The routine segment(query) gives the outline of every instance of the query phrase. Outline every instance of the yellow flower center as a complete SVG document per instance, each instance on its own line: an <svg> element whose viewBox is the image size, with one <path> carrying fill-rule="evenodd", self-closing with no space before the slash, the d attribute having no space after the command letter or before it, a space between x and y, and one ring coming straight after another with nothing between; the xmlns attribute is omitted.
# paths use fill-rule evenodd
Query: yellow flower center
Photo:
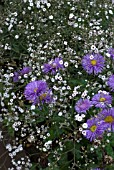
<svg viewBox="0 0 114 170"><path fill-rule="evenodd" d="M46 99L44 98L48 95L46 93L42 93L44 94L40 95L40 100Z"/></svg>
<svg viewBox="0 0 114 170"><path fill-rule="evenodd" d="M90 130L93 132L96 130L97 126L96 125L92 125L94 126L91 126Z"/></svg>
<svg viewBox="0 0 114 170"><path fill-rule="evenodd" d="M106 101L106 98L102 97L101 97L99 101L102 102Z"/></svg>
<svg viewBox="0 0 114 170"><path fill-rule="evenodd" d="M34 90L35 94L36 92L38 89L39 88L35 88Z"/></svg>
<svg viewBox="0 0 114 170"><path fill-rule="evenodd" d="M97 63L97 61L95 60L91 60L91 63L94 67Z"/></svg>
<svg viewBox="0 0 114 170"><path fill-rule="evenodd" d="M105 122L110 123L112 123L114 120L114 118L112 116L108 116L105 118Z"/></svg>

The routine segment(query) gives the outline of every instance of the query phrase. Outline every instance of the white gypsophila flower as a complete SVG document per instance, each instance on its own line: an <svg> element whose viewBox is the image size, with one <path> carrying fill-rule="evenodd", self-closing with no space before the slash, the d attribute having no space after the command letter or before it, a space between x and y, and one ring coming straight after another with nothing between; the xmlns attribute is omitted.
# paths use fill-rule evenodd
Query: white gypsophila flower
<svg viewBox="0 0 114 170"><path fill-rule="evenodd" d="M36 79L36 77L32 77L31 81L35 81Z"/></svg>
<svg viewBox="0 0 114 170"><path fill-rule="evenodd" d="M31 110L35 110L35 105L31 105Z"/></svg>
<svg viewBox="0 0 114 170"><path fill-rule="evenodd" d="M3 138L2 131L0 131L0 142Z"/></svg>
<svg viewBox="0 0 114 170"><path fill-rule="evenodd" d="M13 77L14 75L14 73L10 73L10 77Z"/></svg>
<svg viewBox="0 0 114 170"><path fill-rule="evenodd" d="M95 58L94 57L93 55L90 55L90 58L91 60Z"/></svg>
<svg viewBox="0 0 114 170"><path fill-rule="evenodd" d="M59 111L58 116L62 116L62 112L60 112Z"/></svg>
<svg viewBox="0 0 114 170"><path fill-rule="evenodd" d="M107 78L104 76L102 76L102 80L105 80Z"/></svg>
<svg viewBox="0 0 114 170"><path fill-rule="evenodd" d="M15 39L18 39L19 37L19 35L15 35Z"/></svg>
<svg viewBox="0 0 114 170"><path fill-rule="evenodd" d="M63 64L63 60L61 60L58 62L62 65Z"/></svg>
<svg viewBox="0 0 114 170"><path fill-rule="evenodd" d="M64 45L67 45L67 41L64 41Z"/></svg>
<svg viewBox="0 0 114 170"><path fill-rule="evenodd" d="M79 131L82 132L83 128L79 128Z"/></svg>
<svg viewBox="0 0 114 170"><path fill-rule="evenodd" d="M91 151L94 151L94 148L90 148Z"/></svg>
<svg viewBox="0 0 114 170"><path fill-rule="evenodd" d="M46 152L48 150L45 148L43 148L43 151Z"/></svg>
<svg viewBox="0 0 114 170"><path fill-rule="evenodd" d="M72 19L74 16L74 14L72 13L69 14L69 19Z"/></svg>
<svg viewBox="0 0 114 170"><path fill-rule="evenodd" d="M26 139L30 142L33 142L35 139L36 138L32 135L31 135Z"/></svg>
<svg viewBox="0 0 114 170"><path fill-rule="evenodd" d="M106 56L110 58L110 54L108 53L106 53Z"/></svg>
<svg viewBox="0 0 114 170"><path fill-rule="evenodd" d="M111 10L109 10L109 14L113 15L113 11ZM114 1L114 0L113 0L113 1Z"/></svg>
<svg viewBox="0 0 114 170"><path fill-rule="evenodd" d="M73 27L74 25L74 28L78 27L78 23L74 23Z"/></svg>
<svg viewBox="0 0 114 170"><path fill-rule="evenodd" d="M53 19L53 15L50 15L49 18L51 21Z"/></svg>
<svg viewBox="0 0 114 170"><path fill-rule="evenodd" d="M86 135L86 131L84 131L86 130L82 131L82 133L85 137Z"/></svg>
<svg viewBox="0 0 114 170"><path fill-rule="evenodd" d="M84 118L85 116L85 114L81 114L81 117Z"/></svg>
<svg viewBox="0 0 114 170"><path fill-rule="evenodd" d="M68 67L68 62L65 62L64 65L66 67Z"/></svg>
<svg viewBox="0 0 114 170"><path fill-rule="evenodd" d="M80 121L78 122L82 121L82 115L81 117L78 113L75 117L75 120Z"/></svg>
<svg viewBox="0 0 114 170"><path fill-rule="evenodd" d="M86 129L88 127L87 123L83 123L82 126L82 127Z"/></svg>
<svg viewBox="0 0 114 170"><path fill-rule="evenodd" d="M94 46L93 44L91 47L91 50L95 50L96 48L95 44Z"/></svg>

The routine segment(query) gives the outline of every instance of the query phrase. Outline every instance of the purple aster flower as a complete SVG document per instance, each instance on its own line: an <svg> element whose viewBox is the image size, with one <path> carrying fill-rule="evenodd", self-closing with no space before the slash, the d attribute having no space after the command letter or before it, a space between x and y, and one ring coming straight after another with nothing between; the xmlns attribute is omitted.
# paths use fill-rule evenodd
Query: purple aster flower
<svg viewBox="0 0 114 170"><path fill-rule="evenodd" d="M23 69L19 71L22 75L27 74L31 71L31 67L24 67Z"/></svg>
<svg viewBox="0 0 114 170"><path fill-rule="evenodd" d="M103 91L105 92L101 92L99 93L94 95L92 99L92 105L93 103L96 107L101 108L105 108L110 104L112 103L112 99L111 94L110 96L107 92Z"/></svg>
<svg viewBox="0 0 114 170"><path fill-rule="evenodd" d="M89 109L92 105L90 100L86 99L79 99L75 105L75 110L79 113L83 113L81 112L86 113L87 109L88 111Z"/></svg>
<svg viewBox="0 0 114 170"><path fill-rule="evenodd" d="M63 64L63 60L60 58L55 58L54 61L52 59L50 62L43 65L43 72L45 73L52 72L50 73L54 74L58 71L56 70L63 69L64 68Z"/></svg>
<svg viewBox="0 0 114 170"><path fill-rule="evenodd" d="M108 80L107 83L109 87L110 87L113 92L114 90L114 75L111 75Z"/></svg>
<svg viewBox="0 0 114 170"><path fill-rule="evenodd" d="M62 70L63 66L63 60L60 58L55 58L55 59L52 63L53 68L59 69L60 67Z"/></svg>
<svg viewBox="0 0 114 170"><path fill-rule="evenodd" d="M52 94L52 92L48 87L46 82L41 80L37 80L39 81L35 81L28 83L26 87L25 88L24 94L26 99L32 101L33 104L38 104L43 103L41 104L48 103L49 103L53 101Z"/></svg>
<svg viewBox="0 0 114 170"><path fill-rule="evenodd" d="M53 101L52 95L52 91L50 90L46 90L48 91L42 92L39 94L38 103L49 103Z"/></svg>
<svg viewBox="0 0 114 170"><path fill-rule="evenodd" d="M83 57L82 62L82 66L84 69L85 70L86 70L88 74L90 74L94 73L95 75L99 73L103 70L105 61L103 56L99 54L93 54L95 53L91 54L88 54Z"/></svg>
<svg viewBox="0 0 114 170"><path fill-rule="evenodd" d="M16 72L14 72L13 81L14 82L18 82L19 80L19 76L26 74L28 74L31 70L31 68L29 67L24 67L23 69Z"/></svg>
<svg viewBox="0 0 114 170"><path fill-rule="evenodd" d="M46 82L41 80L37 80L39 81L33 81L27 84L27 86L25 88L24 93L26 100L29 100L36 104L36 103L38 100L38 98L41 93L45 93L47 91L48 87Z"/></svg>
<svg viewBox="0 0 114 170"><path fill-rule="evenodd" d="M109 48L108 53L109 53L111 58L114 59L114 48Z"/></svg>
<svg viewBox="0 0 114 170"><path fill-rule="evenodd" d="M105 129L103 130L107 130L112 131L114 132L114 108L109 108L111 109L105 109L101 111L98 115L98 118L100 122L100 125L99 126L103 128Z"/></svg>
<svg viewBox="0 0 114 170"><path fill-rule="evenodd" d="M102 135L100 134L103 134L104 130L100 125L99 127L99 123L97 118L91 118L93 119L88 119L87 122L87 126L88 126L86 130L83 131L84 136L91 141L92 141L98 137Z"/></svg>
<svg viewBox="0 0 114 170"><path fill-rule="evenodd" d="M52 68L50 64L44 64L43 67L43 72L46 73L51 72Z"/></svg>
<svg viewBox="0 0 114 170"><path fill-rule="evenodd" d="M14 82L18 82L19 81L19 77L21 75L17 72L14 72L13 81Z"/></svg>

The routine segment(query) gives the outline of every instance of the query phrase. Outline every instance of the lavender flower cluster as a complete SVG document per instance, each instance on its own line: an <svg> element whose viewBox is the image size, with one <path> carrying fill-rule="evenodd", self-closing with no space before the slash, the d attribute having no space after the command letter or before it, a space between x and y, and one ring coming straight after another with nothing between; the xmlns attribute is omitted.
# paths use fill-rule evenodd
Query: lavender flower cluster
<svg viewBox="0 0 114 170"><path fill-rule="evenodd" d="M76 102L75 107L76 112L80 113L79 114L83 113L87 113L88 110L92 107L101 108L101 112L98 114L96 118L94 117L91 118L87 120L87 130L85 130L82 132L87 139L91 139L89 140L92 141L103 134L104 132L105 131L112 132L110 131L114 132L114 107L110 108L112 103L112 96L108 93L110 92L102 91L100 90L98 93L93 96L91 100L87 99L80 99ZM95 74L95 75L99 73L103 70L105 61L104 57L99 54L88 54L82 58L82 65L85 70L86 70L88 74ZM114 75L112 75L108 78L107 83L108 85L112 92L113 90L114 92ZM114 57L114 49L112 48L111 47L108 51L108 53L112 59L113 61Z"/></svg>
<svg viewBox="0 0 114 170"><path fill-rule="evenodd" d="M52 90L49 89L47 84L46 82L42 80L37 80L39 81L33 81L28 84L27 85L25 88L24 94L26 99L32 102L34 105L44 103L49 103L53 101L52 96ZM60 58L55 58L55 60L54 61L50 61L48 64L44 64L43 68L43 72L46 73L50 73L54 74L61 69L65 68L63 66L63 60ZM22 73L20 74L25 74L26 71L26 74L29 73L30 70L29 67L27 67L23 68L20 72ZM15 82L15 78L17 81L17 76L18 72L14 73L13 81Z"/></svg>

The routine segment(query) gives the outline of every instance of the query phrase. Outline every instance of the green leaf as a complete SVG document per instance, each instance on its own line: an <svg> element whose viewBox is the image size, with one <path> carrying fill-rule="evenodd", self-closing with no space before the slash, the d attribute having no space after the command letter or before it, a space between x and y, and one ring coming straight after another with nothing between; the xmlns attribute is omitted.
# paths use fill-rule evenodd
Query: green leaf
<svg viewBox="0 0 114 170"><path fill-rule="evenodd" d="M65 142L65 146L67 151L73 149L74 143L73 145L73 141L69 141L71 140Z"/></svg>
<svg viewBox="0 0 114 170"><path fill-rule="evenodd" d="M107 145L105 149L106 149L107 154L113 158L114 158L114 151L111 145Z"/></svg>
<svg viewBox="0 0 114 170"><path fill-rule="evenodd" d="M8 127L8 132L11 137L14 137L14 129L12 127Z"/></svg>
<svg viewBox="0 0 114 170"><path fill-rule="evenodd" d="M37 164L35 163L33 163L31 168L29 169L32 170L36 170Z"/></svg>
<svg viewBox="0 0 114 170"><path fill-rule="evenodd" d="M3 90L3 84L4 83L0 82L0 91L2 94Z"/></svg>

